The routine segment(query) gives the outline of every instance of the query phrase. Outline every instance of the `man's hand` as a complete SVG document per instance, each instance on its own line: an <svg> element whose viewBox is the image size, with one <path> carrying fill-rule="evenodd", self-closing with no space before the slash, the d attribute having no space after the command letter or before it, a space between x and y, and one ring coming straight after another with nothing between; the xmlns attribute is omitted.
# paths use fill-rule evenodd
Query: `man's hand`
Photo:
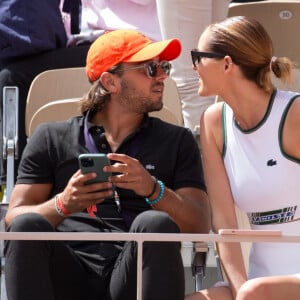
<svg viewBox="0 0 300 300"><path fill-rule="evenodd" d="M143 166L138 160L124 154L111 153L106 156L111 160L117 162L110 166L105 166L103 170L107 172L117 173L117 175L114 175L109 178L110 182L117 187L132 190L137 194L143 196L149 195L152 192L153 188L154 181L151 175Z"/></svg>
<svg viewBox="0 0 300 300"><path fill-rule="evenodd" d="M63 204L67 210L71 213L75 212L79 212L86 208L103 202L105 198L113 196L112 184L111 182L97 183L89 184L85 184L85 182L96 177L96 173L82 174L79 169L70 179L66 187L62 193L60 197Z"/></svg>

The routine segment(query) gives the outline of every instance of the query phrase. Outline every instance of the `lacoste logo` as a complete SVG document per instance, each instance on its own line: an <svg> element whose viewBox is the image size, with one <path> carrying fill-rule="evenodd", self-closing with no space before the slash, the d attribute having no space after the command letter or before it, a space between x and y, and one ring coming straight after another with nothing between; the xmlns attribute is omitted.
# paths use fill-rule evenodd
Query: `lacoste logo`
<svg viewBox="0 0 300 300"><path fill-rule="evenodd" d="M148 170L154 170L155 168L155 166L150 164L148 164L144 167Z"/></svg>
<svg viewBox="0 0 300 300"><path fill-rule="evenodd" d="M267 166L273 166L277 164L277 161L272 159L271 159L267 161Z"/></svg>

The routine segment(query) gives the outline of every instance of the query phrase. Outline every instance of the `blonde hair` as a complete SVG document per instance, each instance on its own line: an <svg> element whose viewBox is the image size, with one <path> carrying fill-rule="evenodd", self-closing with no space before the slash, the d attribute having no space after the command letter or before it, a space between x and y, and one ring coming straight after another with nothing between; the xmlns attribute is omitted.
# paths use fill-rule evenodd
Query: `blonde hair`
<svg viewBox="0 0 300 300"><path fill-rule="evenodd" d="M291 76L292 62L286 57L273 57L273 47L271 38L261 24L256 20L242 16L237 16L228 18L218 23L212 24L205 29L209 31L208 40L208 50L214 52L230 56L234 64L238 65L246 78L255 82L260 87L266 91L269 92L273 90L273 85L271 81L271 70L275 75L275 76L285 82L290 82Z"/></svg>

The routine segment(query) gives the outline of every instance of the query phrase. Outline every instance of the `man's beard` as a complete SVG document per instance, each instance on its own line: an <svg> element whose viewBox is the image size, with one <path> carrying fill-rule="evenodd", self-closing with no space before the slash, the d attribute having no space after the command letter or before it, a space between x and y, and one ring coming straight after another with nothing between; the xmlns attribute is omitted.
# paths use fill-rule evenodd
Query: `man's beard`
<svg viewBox="0 0 300 300"><path fill-rule="evenodd" d="M147 113L161 110L163 106L162 98L164 98L162 96L158 99L154 101L151 97L144 94L142 95L138 95L135 86L133 86L130 82L126 80L122 80L121 85L122 89L120 94L122 103L128 107L130 107L135 111L139 113Z"/></svg>

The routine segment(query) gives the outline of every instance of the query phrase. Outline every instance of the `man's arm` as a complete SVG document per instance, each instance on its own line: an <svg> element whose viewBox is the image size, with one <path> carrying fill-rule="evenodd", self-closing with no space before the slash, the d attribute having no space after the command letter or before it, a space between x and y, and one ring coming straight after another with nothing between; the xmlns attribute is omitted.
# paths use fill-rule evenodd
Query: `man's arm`
<svg viewBox="0 0 300 300"><path fill-rule="evenodd" d="M174 191L165 186L165 190L162 199L157 203L153 205L153 208L159 210L167 212L174 220L180 228L181 232L190 233L208 232L210 228L210 213L207 195L206 192L199 188L189 187L181 188ZM133 190L137 194L143 197L150 194L152 192L154 181L150 174L141 164L138 160L123 154L111 153L107 155L110 160L119 162L111 166L104 167L104 171L108 171L113 173L117 173L120 175L111 176L110 180L116 187ZM155 193L148 199L152 200L156 199L160 193L160 188L159 184L156 184Z"/></svg>
<svg viewBox="0 0 300 300"><path fill-rule="evenodd" d="M174 220L178 225L181 232L186 233L206 233L211 229L210 222L211 218L209 205L207 196L206 192L198 188L190 188L192 187L177 189L179 190L173 191L166 187L164 196L162 200L156 204L152 205L154 209L161 210L167 212Z"/></svg>
<svg viewBox="0 0 300 300"><path fill-rule="evenodd" d="M52 188L52 184L17 184L14 188L11 197L8 210L5 218L6 226L10 224L13 218L19 215L26 213L38 213L44 216L51 223L54 228L61 222L63 218L56 212L54 203L54 199L48 199Z"/></svg>
<svg viewBox="0 0 300 300"><path fill-rule="evenodd" d="M54 228L65 218L58 213L55 203L55 196L51 197L52 184L16 184L11 196L8 210L6 216L6 225L9 225L13 218L21 214L32 212L40 214L46 218L51 223ZM78 170L70 179L64 190L59 194L60 200L65 210L71 213L79 212L90 206L103 202L106 197L110 197L112 194L112 184L108 182L85 185L85 181L93 179L96 177L96 173L83 174Z"/></svg>

